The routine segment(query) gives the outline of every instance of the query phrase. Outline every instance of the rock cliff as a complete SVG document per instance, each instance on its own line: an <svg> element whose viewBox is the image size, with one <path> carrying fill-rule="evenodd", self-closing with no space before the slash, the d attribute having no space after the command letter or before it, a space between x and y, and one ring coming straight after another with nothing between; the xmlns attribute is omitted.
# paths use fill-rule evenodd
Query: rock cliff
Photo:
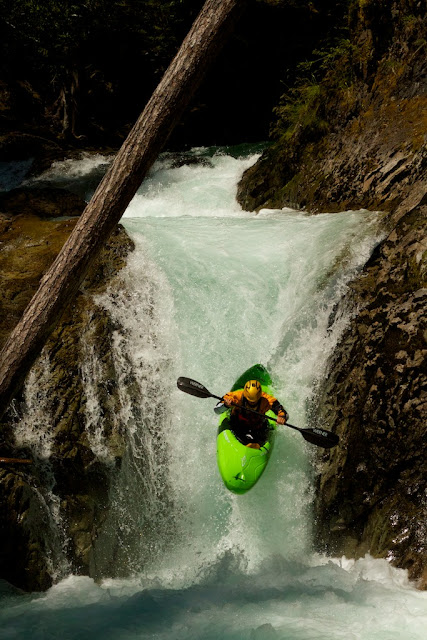
<svg viewBox="0 0 427 640"><path fill-rule="evenodd" d="M377 557L385 557L398 566L408 569L410 577L421 580L420 584L425 588L427 581L427 533L425 525L427 514L426 488L427 468L425 453L427 414L426 391L426 373L427 335L425 323L427 296L427 205L417 207L401 218L387 238L376 250L366 266L359 280L355 281L345 302L358 310L330 362L329 375L318 391L312 418L339 434L341 441L338 447L322 456L317 497L315 505L319 547L331 553L358 557L368 552Z"/></svg>
<svg viewBox="0 0 427 640"><path fill-rule="evenodd" d="M327 378L317 392L312 409L313 420L340 434L341 446L319 457L318 492L315 506L318 548L358 557L368 551L408 569L411 577L427 585L426 519L427 513L425 443L426 407L425 395L426 187L426 138L427 130L425 17L423 3L417 0L394 2L371 0L335 3L333 12L326 0L304 4L304 17L325 12L322 24L339 19L338 12L347 11L347 26L339 41L321 51L315 78L294 88L277 108L276 141L245 175L239 187L239 200L246 209L293 206L320 212L364 208L385 210L385 236L344 301L355 313L331 361ZM112 419L101 424L106 451L98 457L86 416L90 400L83 391L82 352L96 354L102 384L96 383L100 412L111 417L120 410L116 374L110 351L112 329L110 316L95 300L111 282L120 289L120 270L132 245L123 230L118 228L78 295L70 305L29 377L24 393L14 403L0 430L0 456L30 458L33 464L0 466L0 571L3 578L26 590L44 589L66 572L91 573L94 560L93 544L109 514L108 498L112 475L121 464L125 445L120 429ZM0 345L5 340L70 231L85 203L63 192L18 190L0 197L0 233L3 250L0 259ZM18 144L16 134L2 141L8 159L22 160L31 151L40 166L65 152L55 141L38 138L31 127ZM299 9L301 4L290 0L268 0L267 4ZM34 418L30 425L25 418L29 411Z"/></svg>
<svg viewBox="0 0 427 640"><path fill-rule="evenodd" d="M319 457L318 491L315 506L318 547L331 553L358 557L368 552L409 570L409 575L425 588L427 584L427 501L425 447L427 416L426 390L427 202L427 140L426 19L421 2L386 3L360 0L353 3L348 16L351 38L324 54L323 77L316 85L302 86L278 108L277 140L244 176L239 186L239 200L246 209L290 206L305 208L313 212L366 208L388 212L384 219L384 241L379 245L342 304L352 306L353 318L329 364L329 374L317 391L311 413L313 421L337 432L342 440L340 446Z"/></svg>
<svg viewBox="0 0 427 640"><path fill-rule="evenodd" d="M88 573L94 540L108 513L108 496L112 475L120 463L125 446L120 430L112 417L119 409L119 400L113 389L117 383L110 351L112 327L108 313L96 303L95 295L102 293L115 278L115 286L120 288L119 273L133 245L122 228L118 227L82 286L76 299L71 303L31 372L22 395L16 399L0 427L0 456L32 459L32 464L0 464L0 572L3 578L26 590L45 590L62 572ZM0 233L2 248L0 260L1 303L0 343L3 343L35 291L41 276L50 265L70 232L85 203L77 197L62 190L19 189L2 195L0 202ZM102 426L105 451L103 456L98 456L86 415L90 399L84 391L84 372L81 364L88 350L96 355L103 383L97 387L97 401L106 418Z"/></svg>
<svg viewBox="0 0 427 640"><path fill-rule="evenodd" d="M277 139L258 162L245 173L239 186L238 201L248 210L293 206L314 211L338 211L361 208L407 211L425 196L427 111L426 46L426 20L424 15L408 15L411 2L393 3L395 18L377 1L355 3L360 7L356 26L352 27L353 38L331 51L323 52L327 67L323 80L312 80L284 98L285 104L276 108L278 121L273 129ZM384 24L377 25L368 10L373 6L389 23L394 35L385 51L375 49L374 42L386 40L374 29L384 29Z"/></svg>

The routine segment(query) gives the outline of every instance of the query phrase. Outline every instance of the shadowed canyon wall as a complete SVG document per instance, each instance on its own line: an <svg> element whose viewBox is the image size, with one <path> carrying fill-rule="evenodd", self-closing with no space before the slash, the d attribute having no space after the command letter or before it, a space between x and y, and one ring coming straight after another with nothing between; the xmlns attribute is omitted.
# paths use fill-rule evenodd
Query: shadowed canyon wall
<svg viewBox="0 0 427 640"><path fill-rule="evenodd" d="M88 574L95 538L107 515L109 490L115 469L119 467L126 446L118 423L113 419L120 409L120 400L115 390L118 383L111 352L112 326L108 313L96 303L95 296L104 292L110 284L120 290L121 284L118 274L132 245L124 231L118 226L76 298L70 304L28 377L24 391L13 403L1 425L0 452L3 457L30 459L32 464L5 463L0 466L0 547L0 577L26 590L47 589L63 570ZM1 307L0 339L2 345L37 288L40 278L54 259L86 204L78 197L59 189L17 189L0 197L0 231L2 250L0 257ZM97 357L101 382L97 383L97 397L104 419L100 426L105 446L104 456L98 455L88 418L87 384L82 363L89 357Z"/></svg>
<svg viewBox="0 0 427 640"><path fill-rule="evenodd" d="M246 172L239 186L239 200L246 209L289 206L300 207L315 212L365 208L383 211L384 238L342 303L353 309L353 318L329 364L329 374L320 386L311 410L313 424L321 424L341 435L340 446L320 456L317 497L315 507L318 547L331 553L358 557L368 552L409 570L409 575L425 588L427 583L427 470L424 452L427 422L426 382L427 216L427 91L426 20L422 2L374 2L352 2L348 17L349 38L324 52L320 79L302 82L277 108L276 140L257 163Z"/></svg>
<svg viewBox="0 0 427 640"><path fill-rule="evenodd" d="M250 140L267 132L271 106L277 102L272 130L272 143L258 163L246 172L239 186L238 199L245 209L291 206L317 212L364 208L383 210L384 238L341 304L350 306L354 315L329 365L329 373L317 391L311 411L312 421L340 434L341 446L318 456L318 486L315 510L318 549L356 557L368 552L408 569L411 577L427 585L426 517L427 511L425 446L426 434L426 180L427 170L426 27L423 3L415 0L392 2L377 0L302 3L272 0L259 4L242 25L177 131L173 145L202 144L207 128L213 136L208 143L236 142L248 127ZM112 326L108 313L96 304L96 296L110 286L121 290L120 270L132 245L123 231L118 229L78 296L71 304L30 376L25 393L15 401L1 428L1 455L33 459L32 465L8 465L0 467L0 576L25 590L44 589L65 572L90 573L93 562L93 544L108 515L112 473L120 467L126 445L114 415L121 409L111 352ZM108 150L118 145L143 105L185 26L180 18L178 32L159 41L150 36L144 42L140 85L134 102L117 114L114 107L130 98L136 80L128 68L122 79L117 74L117 60L109 71L102 68L96 54L86 66L70 57L60 83L40 93L55 53L54 45L40 70L28 69L21 61L36 56L32 43L1 82L0 124L2 160L31 159L31 172L38 173L53 160L85 147ZM0 196L1 270L1 344L5 340L36 288L40 278L57 253L85 203L65 192L20 189ZM88 398L84 395L81 362L92 349L102 369L98 393L106 421L101 425L107 448L103 461L96 455L86 429ZM23 445L19 427L29 407L37 416L31 448ZM104 51L114 19L102 33L96 19L94 25L99 51ZM225 78L225 87L239 86L239 101L225 90L212 101L212 94ZM1 40L10 57L18 43L10 37ZM139 38L133 33L127 50L121 38L119 50L134 51ZM121 19L128 25L127 3L120 3ZM247 69L235 84L234 69ZM188 1L191 16L201 3ZM256 39L260 24L265 24L262 41ZM163 26L170 26L170 16L162 16ZM288 89L279 102L283 83ZM237 55L240 67L230 63ZM258 81L264 68L265 82Z"/></svg>

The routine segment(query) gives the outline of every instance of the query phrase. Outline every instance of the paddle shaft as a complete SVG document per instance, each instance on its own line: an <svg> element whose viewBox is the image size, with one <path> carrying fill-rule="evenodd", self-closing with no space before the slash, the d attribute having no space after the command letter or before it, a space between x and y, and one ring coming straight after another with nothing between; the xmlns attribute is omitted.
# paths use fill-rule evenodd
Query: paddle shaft
<svg viewBox="0 0 427 640"><path fill-rule="evenodd" d="M339 437L331 432L320 428L300 428L286 422L285 425L298 431L302 435L304 439L312 444L326 448L330 448L337 445L339 441ZM202 398L212 397L220 401L225 399L211 393L200 383L192 379L184 377L180 377L177 381L177 385L180 390L191 395ZM277 420L247 407L242 407L233 403L230 405L236 407L244 411L248 411L256 414L265 419L266 418L277 423Z"/></svg>
<svg viewBox="0 0 427 640"><path fill-rule="evenodd" d="M230 406L238 408L244 411L247 411L255 414L263 418L266 418L273 422L277 422L277 419L261 413L253 409L232 403L230 403ZM223 397L220 397L211 393L206 391L209 395L205 395L205 397L211 397L221 401L225 400ZM285 424L289 427L301 432L304 432L305 430L286 422Z"/></svg>
<svg viewBox="0 0 427 640"><path fill-rule="evenodd" d="M243 411L247 411L259 416L263 418L266 418L274 422L277 422L277 418L273 418L265 414L263 414L249 407L238 405L234 403L230 403L230 406L238 408ZM213 395L210 396L214 398L222 401L224 398L223 398ZM298 427L294 427L288 423L286 421L286 425L296 429L299 430L299 428Z"/></svg>
<svg viewBox="0 0 427 640"><path fill-rule="evenodd" d="M211 393L202 385L198 386L200 384L190 379L183 378L179 378L178 383L178 388L185 392L189 393L198 397L211 397L216 399L220 401L224 401L224 397L217 396ZM276 422L276 419L273 418L248 407L244 407L240 405L234 403L230 403L230 407L231 406L253 413L263 418L267 418L272 421ZM191 383L191 388L183 388L186 386L179 383L180 380L187 380ZM293 426L288 424L286 425L299 430L299 428Z"/></svg>

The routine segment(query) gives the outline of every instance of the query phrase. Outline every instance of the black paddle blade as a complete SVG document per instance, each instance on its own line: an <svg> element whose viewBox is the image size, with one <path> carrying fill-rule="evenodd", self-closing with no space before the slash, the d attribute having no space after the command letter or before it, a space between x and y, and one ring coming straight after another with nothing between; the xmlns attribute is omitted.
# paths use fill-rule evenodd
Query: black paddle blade
<svg viewBox="0 0 427 640"><path fill-rule="evenodd" d="M335 446L339 443L339 437L331 432L323 429L317 428L312 429L301 429L300 432L306 441L317 446L329 449Z"/></svg>
<svg viewBox="0 0 427 640"><path fill-rule="evenodd" d="M182 391L189 394L197 397L204 398L213 397L207 389L200 383L192 379L184 377L179 377L177 381L177 387Z"/></svg>

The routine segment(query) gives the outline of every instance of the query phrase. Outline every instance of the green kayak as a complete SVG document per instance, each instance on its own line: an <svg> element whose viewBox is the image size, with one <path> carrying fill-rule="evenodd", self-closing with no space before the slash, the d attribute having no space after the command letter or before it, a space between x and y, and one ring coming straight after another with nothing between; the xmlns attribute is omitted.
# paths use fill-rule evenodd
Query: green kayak
<svg viewBox="0 0 427 640"><path fill-rule="evenodd" d="M237 494L243 494L250 490L257 482L265 470L273 448L275 433L275 423L271 421L268 439L259 450L247 447L238 440L230 428L230 411L226 411L220 415L217 439L217 463L223 481L227 489ZM232 387L232 392L242 389L248 380L257 379L260 383L264 392L273 395L271 376L262 364L256 364L241 375ZM277 418L272 411L268 411L267 415Z"/></svg>

